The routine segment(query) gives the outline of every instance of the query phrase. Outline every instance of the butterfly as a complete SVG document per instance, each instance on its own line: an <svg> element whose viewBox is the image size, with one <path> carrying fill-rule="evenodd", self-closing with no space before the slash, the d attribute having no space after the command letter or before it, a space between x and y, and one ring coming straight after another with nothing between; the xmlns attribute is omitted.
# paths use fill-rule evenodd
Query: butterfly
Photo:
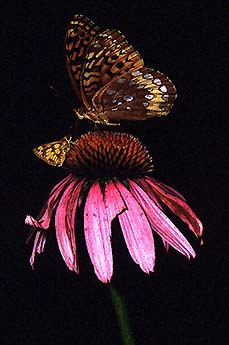
<svg viewBox="0 0 229 345"><path fill-rule="evenodd" d="M144 120L156 116L163 116L169 113L176 97L176 91L175 87L169 78L159 71L145 67L143 60L140 55L127 41L120 31L113 29L107 29L103 31L88 18L82 15L75 15L68 25L65 40L65 48L68 73L74 90L82 105L74 110L79 119L86 118L96 123L111 125L113 123L117 124L121 120Z"/></svg>
<svg viewBox="0 0 229 345"><path fill-rule="evenodd" d="M73 139L69 136L66 136L58 141L56 141L40 145L34 148L33 151L36 156L44 161L48 164L54 166L61 167L63 164L65 160L66 155L70 149L71 147L71 139Z"/></svg>

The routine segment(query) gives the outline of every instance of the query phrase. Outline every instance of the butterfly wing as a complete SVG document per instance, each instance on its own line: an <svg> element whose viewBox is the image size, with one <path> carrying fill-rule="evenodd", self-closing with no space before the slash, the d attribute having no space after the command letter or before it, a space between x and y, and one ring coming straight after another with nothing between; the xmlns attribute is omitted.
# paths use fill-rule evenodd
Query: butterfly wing
<svg viewBox="0 0 229 345"><path fill-rule="evenodd" d="M97 92L93 98L93 102L95 109L100 109L102 103L104 117L109 121L128 120L143 120L151 117L168 115L174 103L176 96L176 90L173 84L169 78L158 71L144 67L137 70L132 70L129 72L113 79L102 91Z"/></svg>
<svg viewBox="0 0 229 345"><path fill-rule="evenodd" d="M99 31L99 27L95 25L93 21L86 17L82 15L75 15L69 24L67 28L65 40L65 50L67 62L67 67L69 75L71 81L78 98L81 99L80 86L80 76L85 59L86 50L88 46L92 41Z"/></svg>
<svg viewBox="0 0 229 345"><path fill-rule="evenodd" d="M81 91L83 95L83 102L89 110L93 106L92 99L96 92L102 92L102 88L110 83L114 78L123 74L131 70L143 67L143 61L139 54L127 41L120 31L107 29L97 35L88 47L82 72L81 81Z"/></svg>
<svg viewBox="0 0 229 345"><path fill-rule="evenodd" d="M67 152L70 150L71 138L66 136L65 137L58 141L53 142L40 145L34 148L33 151L36 156L44 161L48 164L54 166L60 167L63 165Z"/></svg>
<svg viewBox="0 0 229 345"><path fill-rule="evenodd" d="M128 120L142 120L156 116L162 116L168 114L172 107L176 96L176 91L174 86L168 77L158 71L144 67L143 61L138 53L127 41L120 31L107 29L101 32L97 26L87 18L81 15L76 15L70 23L67 30L66 39L66 47L67 63L70 77L75 90L77 94L83 103L83 107L74 110L79 118L87 118L95 122L109 124L111 120L116 122L123 119Z"/></svg>

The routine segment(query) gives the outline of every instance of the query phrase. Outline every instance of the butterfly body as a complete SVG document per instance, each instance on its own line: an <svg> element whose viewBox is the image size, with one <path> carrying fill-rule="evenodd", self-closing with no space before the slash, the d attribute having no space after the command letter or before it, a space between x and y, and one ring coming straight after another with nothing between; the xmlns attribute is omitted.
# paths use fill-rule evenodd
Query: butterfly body
<svg viewBox="0 0 229 345"><path fill-rule="evenodd" d="M71 145L71 137L67 136L65 136L65 137L58 141L53 142L40 145L34 148L33 151L36 156L44 161L48 164L54 166L60 167L63 165L66 155L70 149Z"/></svg>
<svg viewBox="0 0 229 345"><path fill-rule="evenodd" d="M68 72L74 89L78 98L82 103L81 110L76 109L75 112L79 118L86 118L94 122L104 124L110 124L117 123L121 120L144 120L156 116L163 116L169 113L176 97L176 90L173 84L168 77L156 70L145 67L142 59L139 54L127 41L120 31L107 29L102 32L91 20L81 15L76 15L70 23L67 30L65 42Z"/></svg>

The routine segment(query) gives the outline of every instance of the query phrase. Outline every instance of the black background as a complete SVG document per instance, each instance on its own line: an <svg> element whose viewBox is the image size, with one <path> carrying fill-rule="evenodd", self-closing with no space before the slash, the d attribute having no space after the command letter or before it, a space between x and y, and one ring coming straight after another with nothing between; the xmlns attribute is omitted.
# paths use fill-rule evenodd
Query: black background
<svg viewBox="0 0 229 345"><path fill-rule="evenodd" d="M152 119L142 123L123 124L123 128L141 138L152 154L155 166L154 176L183 193L204 224L204 244L202 248L182 223L182 230L197 251L197 259L190 262L171 249L166 257L158 242L156 270L149 277L131 260L120 233L113 233L114 273L112 281L125 296L136 344L175 345L229 344L226 318L228 283L228 257L227 234L228 202L227 198L228 174L226 143L228 104L223 93L226 76L226 55L220 54L226 43L226 5L192 1L113 2L87 1L36 2L10 2L2 9L2 49L1 78L3 82L1 108L1 130L3 134L2 153L3 161L2 168L1 265L3 298L1 303L4 319L1 344L80 344L122 344L109 295L109 286L101 283L95 276L83 243L83 234L77 235L81 237L80 262L81 275L77 276L67 269L57 248L54 231L50 232L45 252L37 261L35 271L31 271L28 260L32 248L24 243L29 229L23 224L26 213L36 215L51 188L65 175L62 171L45 165L33 155L32 149L35 145L61 138L67 131L74 118L72 109L76 101L66 72L63 41L68 20L76 13L85 14L101 27L118 28L141 54L147 66L155 68L169 75L178 89L178 98L170 115L162 119ZM83 122L79 125L82 133L91 128ZM50 85L60 91L60 97L50 90Z"/></svg>

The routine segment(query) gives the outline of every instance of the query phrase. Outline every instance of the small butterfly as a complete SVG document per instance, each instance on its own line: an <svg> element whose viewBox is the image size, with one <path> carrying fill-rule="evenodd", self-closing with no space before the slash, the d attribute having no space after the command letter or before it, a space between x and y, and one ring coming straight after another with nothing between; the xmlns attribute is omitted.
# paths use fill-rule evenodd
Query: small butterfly
<svg viewBox="0 0 229 345"><path fill-rule="evenodd" d="M73 139L69 136L65 136L65 137L58 141L53 142L40 145L34 148L33 151L36 156L44 161L48 164L54 166L61 167L63 164L65 160L66 155L70 149L71 145L71 139Z"/></svg>
<svg viewBox="0 0 229 345"><path fill-rule="evenodd" d="M111 125L112 121L117 123L121 120L144 120L156 116L163 116L169 113L176 97L176 90L173 84L168 77L156 70L145 67L142 59L139 54L126 40L120 31L107 29L103 31L89 19L82 15L75 15L73 19L69 24L66 32L65 45L68 72L75 92L82 104L82 106L74 110L77 115L80 119L86 118L96 123Z"/></svg>

